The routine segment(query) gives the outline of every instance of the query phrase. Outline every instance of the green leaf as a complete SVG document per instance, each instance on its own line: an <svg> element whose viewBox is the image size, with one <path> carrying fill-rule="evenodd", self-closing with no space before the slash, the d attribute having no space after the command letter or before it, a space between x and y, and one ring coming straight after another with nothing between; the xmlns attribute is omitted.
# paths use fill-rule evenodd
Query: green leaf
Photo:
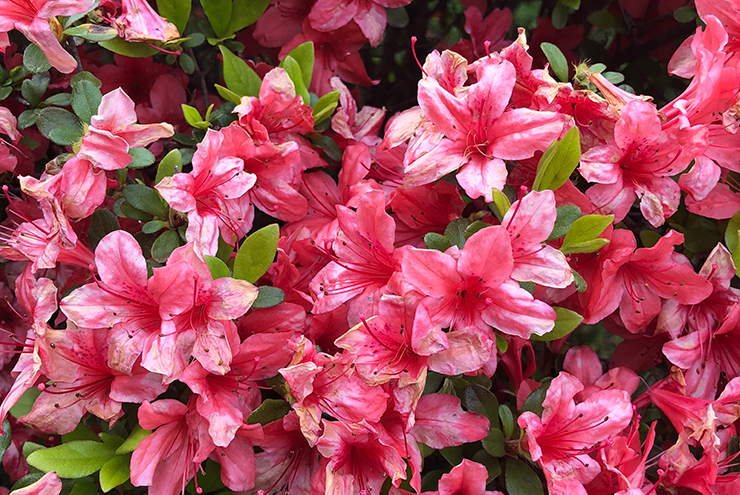
<svg viewBox="0 0 740 495"><path fill-rule="evenodd" d="M195 72L195 63L191 56L186 53L182 53L178 58L178 63L180 67L186 74L191 75Z"/></svg>
<svg viewBox="0 0 740 495"><path fill-rule="evenodd" d="M450 465L455 466L459 465L462 461L464 457L463 449L462 446L453 446L451 447L447 447L439 450L440 453Z"/></svg>
<svg viewBox="0 0 740 495"><path fill-rule="evenodd" d="M235 259L234 266L234 278L244 280L254 284L267 270L274 260L280 235L278 224L271 224L253 233L244 240L240 247Z"/></svg>
<svg viewBox="0 0 740 495"><path fill-rule="evenodd" d="M36 107L40 102L47 90L49 85L50 77L49 72L34 75L31 79L27 79L22 82L21 89L21 93L23 97L32 107Z"/></svg>
<svg viewBox="0 0 740 495"><path fill-rule="evenodd" d="M727 247L730 252L733 252L737 250L739 244L738 239L740 228L740 210L729 220L725 232L725 242Z"/></svg>
<svg viewBox="0 0 740 495"><path fill-rule="evenodd" d="M191 0L156 0L159 15L166 18L167 20L175 25L180 33L183 33L190 15L192 3Z"/></svg>
<svg viewBox="0 0 740 495"><path fill-rule="evenodd" d="M579 164L581 155L580 146L580 140L578 128L574 126L566 132L562 139L556 141L550 145L541 158L538 164L536 176L533 185L533 190L541 191L547 189L556 190L562 186L569 178Z"/></svg>
<svg viewBox="0 0 740 495"><path fill-rule="evenodd" d="M68 443L73 441L88 440L98 442L99 438L97 434L81 423L73 430L73 431L62 436L62 443Z"/></svg>
<svg viewBox="0 0 740 495"><path fill-rule="evenodd" d="M673 12L674 19L681 23L689 23L695 21L697 14L696 9L688 6L680 7Z"/></svg>
<svg viewBox="0 0 740 495"><path fill-rule="evenodd" d="M564 28L567 24L569 13L569 9L565 6L562 3L558 2L553 9L551 17L552 24L555 29L559 30Z"/></svg>
<svg viewBox="0 0 740 495"><path fill-rule="evenodd" d="M433 232L428 232L424 237L424 242L427 249L435 249L439 251L443 252L450 248L452 245L448 238L440 234Z"/></svg>
<svg viewBox="0 0 740 495"><path fill-rule="evenodd" d="M30 72L34 74L37 74L45 72L51 69L51 64L41 49L31 42L25 50L23 56L23 67Z"/></svg>
<svg viewBox="0 0 740 495"><path fill-rule="evenodd" d="M540 46L548 61L556 77L562 82L568 82L568 64L565 57L558 47L550 43L542 42Z"/></svg>
<svg viewBox="0 0 740 495"><path fill-rule="evenodd" d="M155 160L155 156L151 152L145 148L137 147L129 149L128 154L132 157L132 161L129 163L128 168L131 169L138 169L145 168L153 164Z"/></svg>
<svg viewBox="0 0 740 495"><path fill-rule="evenodd" d="M159 184L165 176L166 177L172 176L176 173L179 173L182 169L182 157L178 149L173 149L163 158L158 167L155 182L155 184Z"/></svg>
<svg viewBox="0 0 740 495"><path fill-rule="evenodd" d="M146 223L142 226L142 232L145 234L152 234L157 232L167 227L168 223L160 220L153 220Z"/></svg>
<svg viewBox="0 0 740 495"><path fill-rule="evenodd" d="M574 278L576 288L579 293L585 292L586 291L588 286L587 283L579 273L574 270L572 270L572 271Z"/></svg>
<svg viewBox="0 0 740 495"><path fill-rule="evenodd" d="M560 3L565 6L571 8L575 10L577 10L580 8L581 0L560 0Z"/></svg>
<svg viewBox="0 0 740 495"><path fill-rule="evenodd" d="M500 425L498 413L499 405L497 398L489 389L477 384L472 384L466 388L464 397L466 410L480 413L489 419L492 428L499 428Z"/></svg>
<svg viewBox="0 0 740 495"><path fill-rule="evenodd" d="M542 403L544 401L551 379L547 377L540 386L531 392L527 398L526 398L521 410L522 412L529 411L541 417L544 410Z"/></svg>
<svg viewBox="0 0 740 495"><path fill-rule="evenodd" d="M511 206L511 203L508 197L501 191L493 187L493 195L494 203L502 219L505 216Z"/></svg>
<svg viewBox="0 0 740 495"><path fill-rule="evenodd" d="M9 412L16 419L29 413L36 399L42 392L36 387L33 387L25 391Z"/></svg>
<svg viewBox="0 0 740 495"><path fill-rule="evenodd" d="M109 460L101 467L99 475L100 485L103 492L105 493L127 481L130 477L130 468L131 456L129 453L128 455L116 456Z"/></svg>
<svg viewBox="0 0 740 495"><path fill-rule="evenodd" d="M387 20L388 25L395 28L402 28L407 26L409 22L409 15L404 7L398 7L396 8L386 8L386 12Z"/></svg>
<svg viewBox="0 0 740 495"><path fill-rule="evenodd" d="M251 307L256 309L273 307L281 303L285 300L285 294L280 288L269 286L261 286L258 291L258 295Z"/></svg>
<svg viewBox="0 0 740 495"><path fill-rule="evenodd" d="M91 123L91 117L97 114L102 98L102 93L91 81L81 81L75 85L72 91L71 102L71 106L75 113L84 123Z"/></svg>
<svg viewBox="0 0 740 495"><path fill-rule="evenodd" d="M108 234L121 228L118 220L114 214L108 210L100 208L94 211L91 217L90 225L88 231L88 239L93 250L95 250L100 240Z"/></svg>
<svg viewBox="0 0 740 495"><path fill-rule="evenodd" d="M301 96L305 104L310 104L310 98L307 87L304 83L301 67L295 59L289 55L288 55L281 61L279 66L285 70L293 83L294 83L296 94Z"/></svg>
<svg viewBox="0 0 740 495"><path fill-rule="evenodd" d="M31 454L36 451L45 449L46 447L37 443L33 442L24 442L22 448L22 453L24 458L27 458Z"/></svg>
<svg viewBox="0 0 740 495"><path fill-rule="evenodd" d="M2 422L2 427L3 433L0 437L0 461L9 447L11 443L11 437L12 433L10 424L8 420L4 419Z"/></svg>
<svg viewBox="0 0 740 495"><path fill-rule="evenodd" d="M535 335L534 334L530 336L530 340L539 341L552 341L566 336L578 327L584 318L577 313L567 309L559 307L553 307L557 315L554 328L549 332L541 336Z"/></svg>
<svg viewBox="0 0 740 495"><path fill-rule="evenodd" d="M29 109L22 112L18 118L17 125L18 129L25 129L35 124L39 114L40 110Z"/></svg>
<svg viewBox="0 0 740 495"><path fill-rule="evenodd" d="M161 197L157 191L144 185L136 184L131 184L126 186L123 192L126 201L136 208L140 210L155 216L166 218L168 217L169 211L167 204Z"/></svg>
<svg viewBox="0 0 740 495"><path fill-rule="evenodd" d="M258 423L264 426L272 422L282 418L290 411L290 404L284 400L278 399L265 399L260 406L251 413L247 419L247 424L256 424Z"/></svg>
<svg viewBox="0 0 740 495"><path fill-rule="evenodd" d="M104 432L102 432L97 435L103 443L110 447L114 452L123 444L124 440L123 438L117 435Z"/></svg>
<svg viewBox="0 0 740 495"><path fill-rule="evenodd" d="M12 86L2 86L4 87L0 87L0 100L4 100L5 99L11 94L13 90Z"/></svg>
<svg viewBox="0 0 740 495"><path fill-rule="evenodd" d="M191 106L184 104L181 105L183 112L184 116L188 124L197 129L205 130L210 127L210 123L204 120L199 113L197 109Z"/></svg>
<svg viewBox="0 0 740 495"><path fill-rule="evenodd" d="M62 107L71 105L71 94L67 93L58 93L51 96L43 101L48 105L60 106Z"/></svg>
<svg viewBox="0 0 740 495"><path fill-rule="evenodd" d="M159 52L158 50L144 43L132 42L125 41L123 38L116 38L109 40L97 43L104 48L112 52L129 57L137 58L149 57Z"/></svg>
<svg viewBox="0 0 740 495"><path fill-rule="evenodd" d="M342 161L342 151L334 140L328 136L323 135L317 140L313 142L322 149L326 154L329 159L334 162L339 163Z"/></svg>
<svg viewBox="0 0 740 495"><path fill-rule="evenodd" d="M465 230L464 235L466 240L479 231L483 229L491 226L491 224L478 220L470 224Z"/></svg>
<svg viewBox="0 0 740 495"><path fill-rule="evenodd" d="M81 478L89 475L97 471L109 460L114 456L114 449L103 443L94 441L84 440L82 441L74 441L50 448L36 451L30 454L27 459L28 464L45 472L56 471L61 478Z"/></svg>
<svg viewBox="0 0 740 495"><path fill-rule="evenodd" d="M291 57L299 66L302 77L302 81L305 88L310 86L314 64L314 46L313 42L309 41L299 45L288 53L285 57ZM308 104L308 99L304 99L304 103ZM280 67L283 67L283 63L281 60Z"/></svg>
<svg viewBox="0 0 740 495"><path fill-rule="evenodd" d="M62 33L68 36L73 36L94 42L98 42L110 40L118 36L118 30L112 27L86 23L66 29Z"/></svg>
<svg viewBox="0 0 740 495"><path fill-rule="evenodd" d="M268 6L270 2L269 0L233 0L230 21L225 33L228 35L238 32L256 22L264 12Z"/></svg>
<svg viewBox="0 0 740 495"><path fill-rule="evenodd" d="M505 456L504 436L502 432L498 427L495 427L490 429L486 437L482 441L482 446L491 456L500 458Z"/></svg>
<svg viewBox="0 0 740 495"><path fill-rule="evenodd" d="M207 17L217 37L221 38L227 33L227 29L229 25L232 12L232 4L231 0L199 0Z"/></svg>
<svg viewBox="0 0 740 495"><path fill-rule="evenodd" d="M444 234L452 245L456 245L459 249L463 249L466 240L465 235L465 231L471 223L467 218L460 218L451 221L446 228Z"/></svg>
<svg viewBox="0 0 740 495"><path fill-rule="evenodd" d="M565 236L572 225L581 215L580 209L575 205L568 204L556 208L557 217L552 231L547 240L548 242Z"/></svg>
<svg viewBox="0 0 740 495"><path fill-rule="evenodd" d="M141 441L152 433L152 431L146 430L138 425L136 425L133 430L120 446L116 449L115 453L118 455L129 453L134 451Z"/></svg>
<svg viewBox="0 0 740 495"><path fill-rule="evenodd" d="M609 243L609 240L597 237L614 221L614 215L586 215L581 217L574 222L563 240L563 244L560 249L564 254L587 253L596 251L605 245Z"/></svg>
<svg viewBox="0 0 740 495"><path fill-rule="evenodd" d="M72 146L80 140L82 136L76 132L68 129L52 129L49 134L49 139L53 142L59 145L68 146Z"/></svg>
<svg viewBox="0 0 740 495"><path fill-rule="evenodd" d="M261 85L261 80L254 70L249 67L246 62L235 55L221 44L219 47L223 57L224 73L224 78L227 88L231 91L240 96L258 96Z"/></svg>
<svg viewBox="0 0 740 495"><path fill-rule="evenodd" d="M340 94L339 89L326 94L320 98L318 100L314 106L313 111L313 116L315 125L328 118L329 118L337 107Z"/></svg>
<svg viewBox="0 0 740 495"><path fill-rule="evenodd" d="M218 84L215 84L216 89L220 96L226 100L235 104L240 104L242 98L237 94L229 89Z"/></svg>
<svg viewBox="0 0 740 495"><path fill-rule="evenodd" d="M114 204L113 211L116 215L126 218L128 218L145 222L152 220L152 215L149 214L134 207L123 198L121 198ZM117 212L117 204L119 210L121 210Z"/></svg>
<svg viewBox="0 0 740 495"><path fill-rule="evenodd" d="M98 89L102 87L102 83L99 79L89 72L83 71L72 76L70 80L70 84L72 88L83 81L88 81L95 85Z"/></svg>
<svg viewBox="0 0 740 495"><path fill-rule="evenodd" d="M497 333L495 334L496 338L496 346L498 351L503 354L504 353L508 350L508 343L503 336Z"/></svg>
<svg viewBox="0 0 740 495"><path fill-rule="evenodd" d="M93 478L89 476L84 478L75 480L66 480L62 481L63 490L61 494L65 494L65 484L69 483L73 483L72 488L68 495L98 495L98 482L92 479Z"/></svg>
<svg viewBox="0 0 740 495"><path fill-rule="evenodd" d="M204 255L204 258L214 280L220 278L227 278L231 277L231 273L227 265L220 259L216 257L208 255Z"/></svg>
<svg viewBox="0 0 740 495"><path fill-rule="evenodd" d="M36 123L36 125L41 134L60 145L70 145L77 141L67 142L74 136L78 136L77 140L81 138L84 132L83 125L81 121L72 113L64 109L56 107L48 107L40 110ZM53 131L65 131L68 134L53 133ZM65 142L57 142L55 139L59 140Z"/></svg>
<svg viewBox="0 0 740 495"><path fill-rule="evenodd" d="M168 259L170 255L176 248L180 246L180 236L175 230L167 230L154 241L151 248L151 253L152 257L155 261L164 262Z"/></svg>
<svg viewBox="0 0 740 495"><path fill-rule="evenodd" d="M11 488L11 492L31 485L39 480L43 477L44 473L33 472L18 480Z"/></svg>
<svg viewBox="0 0 740 495"><path fill-rule="evenodd" d="M498 413L505 436L507 440L513 435L515 428L515 423L513 415L511 410L506 404L500 405Z"/></svg>
<svg viewBox="0 0 740 495"><path fill-rule="evenodd" d="M544 495L544 492L541 480L533 470L526 464L512 457L505 458L505 485L508 495Z"/></svg>

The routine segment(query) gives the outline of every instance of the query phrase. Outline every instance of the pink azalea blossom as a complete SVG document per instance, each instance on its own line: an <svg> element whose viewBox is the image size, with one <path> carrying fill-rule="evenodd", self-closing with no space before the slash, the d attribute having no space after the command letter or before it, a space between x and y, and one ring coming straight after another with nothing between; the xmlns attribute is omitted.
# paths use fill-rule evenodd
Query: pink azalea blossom
<svg viewBox="0 0 740 495"><path fill-rule="evenodd" d="M79 157L90 161L94 166L104 170L115 170L124 168L133 160L128 153L130 147L144 147L161 138L167 138L173 135L174 131L173 127L167 123L153 124L136 124L137 119L134 102L119 88L103 96L97 115L93 116L89 127L78 152Z"/></svg>
<svg viewBox="0 0 740 495"><path fill-rule="evenodd" d="M6 33L14 28L23 33L26 38L41 48L52 66L61 72L67 74L76 70L78 66L77 62L61 45L57 36L63 30L55 16L68 16L87 13L94 5L94 0L35 0L19 3L12 0L3 0L0 4L0 32Z"/></svg>
<svg viewBox="0 0 740 495"><path fill-rule="evenodd" d="M63 488L61 480L56 472L52 471L43 475L40 479L29 485L12 491L11 493L15 495L59 495Z"/></svg>
<svg viewBox="0 0 740 495"><path fill-rule="evenodd" d="M368 1L354 0L343 0L339 2L332 0L317 0L312 7L308 17L312 27L320 31L334 31L354 20L360 28L372 46L377 46L382 39L387 19L385 9L401 7L409 4L412 0L372 0Z"/></svg>
<svg viewBox="0 0 740 495"><path fill-rule="evenodd" d="M562 371L550 384L543 404L544 410L541 417L531 412L523 412L518 419L519 426L526 430L526 447L534 461L538 462L543 469L552 493L568 493L568 486L572 493L586 493L582 486L595 478L600 472L599 463L588 454L602 449L610 439L622 431L631 421L633 414L632 406L628 393L622 390L604 390L593 393L582 402L576 403L573 398L584 388L577 378Z"/></svg>
<svg viewBox="0 0 740 495"><path fill-rule="evenodd" d="M146 0L122 0L122 15L114 21L114 25L119 29L119 36L124 38L128 41L142 41L153 40L165 42L180 37L180 34L174 24L168 22L156 13Z"/></svg>

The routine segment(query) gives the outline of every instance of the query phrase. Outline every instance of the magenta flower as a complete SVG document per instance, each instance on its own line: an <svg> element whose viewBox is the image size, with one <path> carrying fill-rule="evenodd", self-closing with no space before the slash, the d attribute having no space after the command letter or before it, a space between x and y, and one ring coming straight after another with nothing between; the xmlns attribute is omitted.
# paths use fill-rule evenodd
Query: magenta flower
<svg viewBox="0 0 740 495"><path fill-rule="evenodd" d="M119 35L129 41L140 41L155 40L165 42L179 37L180 34L174 24L168 22L156 13L146 0L122 0L122 15L114 21L114 25L119 29Z"/></svg>

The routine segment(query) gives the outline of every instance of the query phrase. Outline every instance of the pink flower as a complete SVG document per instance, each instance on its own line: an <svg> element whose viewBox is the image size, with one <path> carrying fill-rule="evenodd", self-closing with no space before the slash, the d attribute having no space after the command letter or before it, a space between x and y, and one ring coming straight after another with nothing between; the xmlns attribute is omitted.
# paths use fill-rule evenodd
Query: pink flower
<svg viewBox="0 0 740 495"><path fill-rule="evenodd" d="M409 4L412 0L343 0L339 1L333 0L318 0L313 6L308 16L312 27L320 31L334 31L346 25L353 20L355 21L369 41L372 46L377 46L382 39L387 19L385 9L401 7Z"/></svg>
<svg viewBox="0 0 740 495"><path fill-rule="evenodd" d="M38 480L31 484L22 488L17 489L12 492L15 495L57 495L61 493L62 489L62 482L56 472L52 471L45 474Z"/></svg>
<svg viewBox="0 0 740 495"><path fill-rule="evenodd" d="M550 384L543 404L544 410L541 418L532 412L523 412L517 421L521 428L526 429L526 447L532 458L542 466L550 489L557 493L566 492L565 486L572 485L571 489L579 489L580 493L585 493L582 486L595 478L600 473L600 465L589 454L602 448L615 436L628 426L633 416L633 411L628 392L620 390L604 390L593 393L577 405L573 399L584 387L577 378L562 371Z"/></svg>
<svg viewBox="0 0 740 495"><path fill-rule="evenodd" d="M119 36L124 38L128 41L140 41L155 40L165 42L179 37L180 35L174 24L168 22L156 13L146 0L122 0L122 15L114 21L114 25L119 29Z"/></svg>
<svg viewBox="0 0 740 495"><path fill-rule="evenodd" d="M511 278L514 268L513 256L508 231L502 226L492 226L480 230L467 240L464 249L460 251L454 246L445 253L433 250L412 249L403 253L401 270L405 282L427 297L420 303L427 315L417 313L415 328L430 325L437 328L463 329L472 326L492 336L491 326L504 333L528 338L532 334L543 335L554 327L555 311L544 302L536 300Z"/></svg>
<svg viewBox="0 0 740 495"><path fill-rule="evenodd" d="M87 132L83 139L77 156L89 160L96 167L105 170L115 170L124 168L132 161L132 157L128 154L129 147L141 147L146 146L159 139L170 137L175 133L171 125L166 123L154 124L136 124L137 119L134 102L119 88L103 96L97 115L93 116Z"/></svg>
<svg viewBox="0 0 740 495"><path fill-rule="evenodd" d="M524 108L507 108L516 82L516 70L509 61L491 57L476 66L477 82L467 87L467 91L451 92L449 88L443 87L435 77L425 77L419 82L418 101L425 115L444 136L430 144L431 149L411 154L407 152L405 160L406 184L413 186L431 182L459 169L457 178L467 194L473 198L483 196L487 202L493 201L492 188L502 189L506 182L507 171L503 160L516 160L532 157L536 150L544 150L558 137L563 129L563 117L555 112L540 112Z"/></svg>
<svg viewBox="0 0 740 495"><path fill-rule="evenodd" d="M0 5L0 32L6 33L14 28L22 32L27 39L40 47L53 67L66 74L70 73L77 69L77 63L73 57L63 49L57 37L58 32L62 32L62 28L55 16L68 16L85 13L93 7L94 0L30 0L26 2L16 2L12 0L1 0Z"/></svg>
<svg viewBox="0 0 740 495"><path fill-rule="evenodd" d="M218 247L219 235L232 244L234 236L241 237L251 226L253 210L247 194L257 181L255 174L244 172L244 160L254 157L254 145L245 132L234 126L221 131L209 130L193 157L193 170L188 173L178 173L171 177L166 177L155 187L172 208L188 215L188 227L186 233L187 241L195 241L204 254L215 255ZM233 134L241 135L237 149L224 145L225 140L228 144L237 144L236 140L226 140Z"/></svg>

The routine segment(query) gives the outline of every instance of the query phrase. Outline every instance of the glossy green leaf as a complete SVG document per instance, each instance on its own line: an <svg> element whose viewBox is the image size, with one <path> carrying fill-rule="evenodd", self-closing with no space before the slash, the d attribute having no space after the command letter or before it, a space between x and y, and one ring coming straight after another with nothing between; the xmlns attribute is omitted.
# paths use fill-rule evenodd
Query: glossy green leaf
<svg viewBox="0 0 740 495"><path fill-rule="evenodd" d="M62 443L68 443L73 441L88 440L97 442L99 439L98 435L89 428L84 425L80 423L73 431L62 436Z"/></svg>
<svg viewBox="0 0 740 495"><path fill-rule="evenodd" d="M101 489L105 493L122 484L130 478L130 468L131 454L117 455L105 463L100 470L99 477Z"/></svg>
<svg viewBox="0 0 740 495"><path fill-rule="evenodd" d="M608 239L598 238L610 224L611 225L614 219L613 215L586 215L577 219L572 225L565 237L561 248L560 249L564 254L587 253L596 251L605 245L609 243Z"/></svg>
<svg viewBox="0 0 740 495"><path fill-rule="evenodd" d="M265 425L282 418L290 411L290 404L284 400L278 399L265 399L260 406L251 413L247 419L247 424L258 424Z"/></svg>
<svg viewBox="0 0 740 495"><path fill-rule="evenodd" d="M156 2L159 15L165 18L176 26L179 32L183 33L190 15L192 3L191 0L157 0Z"/></svg>
<svg viewBox="0 0 740 495"><path fill-rule="evenodd" d="M523 404L521 410L522 412L529 411L541 417L544 410L542 404L545 398L551 380L550 378L546 378L541 385L530 393Z"/></svg>
<svg viewBox="0 0 740 495"><path fill-rule="evenodd" d="M280 67L284 69L294 84L295 88L296 94L301 96L305 104L310 104L310 98L307 87L304 82L301 68L297 61L288 54L280 63Z"/></svg>
<svg viewBox="0 0 740 495"><path fill-rule="evenodd" d="M31 42L25 50L23 56L23 67L30 72L34 74L37 74L45 72L51 69L51 64L41 49Z"/></svg>
<svg viewBox="0 0 740 495"><path fill-rule="evenodd" d="M200 0L203 10L211 25L217 37L221 38L226 35L232 12L232 0Z"/></svg>
<svg viewBox="0 0 740 495"><path fill-rule="evenodd" d="M467 218L460 218L451 221L446 228L444 234L452 245L456 245L459 249L463 249L466 240L465 231L471 223Z"/></svg>
<svg viewBox="0 0 740 495"><path fill-rule="evenodd" d="M511 438L514 432L515 428L515 423L512 411L507 405L499 405L499 416L505 437L507 439Z"/></svg>
<svg viewBox="0 0 740 495"><path fill-rule="evenodd" d="M158 232L163 229L167 227L168 223L160 220L153 220L146 223L142 226L142 232L145 234L152 234Z"/></svg>
<svg viewBox="0 0 740 495"><path fill-rule="evenodd" d="M578 165L580 161L581 152L580 147L580 138L578 128L574 126L566 132L562 139L558 140L551 144L543 154L539 161L535 178L533 184L533 190L542 191L547 189L556 190L568 181L570 176Z"/></svg>
<svg viewBox="0 0 740 495"><path fill-rule="evenodd" d="M76 140L69 144L68 140L73 138L71 136L78 136L78 139L82 137L84 131L82 122L72 113L64 109L56 107L48 107L40 110L36 123L36 125L41 134L61 145L68 145L73 144ZM54 130L67 132L64 136L53 132ZM62 140L65 142L57 142Z"/></svg>
<svg viewBox="0 0 740 495"><path fill-rule="evenodd" d="M31 410L36 399L42 392L36 387L33 387L25 391L9 412L14 418L19 418L24 415L28 414Z"/></svg>
<svg viewBox="0 0 740 495"><path fill-rule="evenodd" d="M123 198L121 198L113 205L113 212L117 215L126 218L128 218L145 222L152 220L152 215L134 207Z"/></svg>
<svg viewBox="0 0 740 495"><path fill-rule="evenodd" d="M50 80L50 76L48 72L34 75L31 79L27 79L22 82L21 89L21 94L26 101L33 107L36 107L41 101L48 88Z"/></svg>
<svg viewBox="0 0 740 495"><path fill-rule="evenodd" d="M512 457L505 458L505 485L508 495L544 495L544 491L542 482L535 472L526 464Z"/></svg>
<svg viewBox="0 0 740 495"><path fill-rule="evenodd" d="M542 42L540 46L548 61L556 77L562 82L568 82L568 64L565 57L558 47L550 43Z"/></svg>
<svg viewBox="0 0 740 495"><path fill-rule="evenodd" d="M248 281L253 284L266 272L274 260L280 235L278 224L271 224L253 233L244 240L239 249L234 262L234 278Z"/></svg>
<svg viewBox="0 0 740 495"><path fill-rule="evenodd" d="M166 202L164 201L156 190L140 184L130 184L124 188L123 194L127 202L136 208L152 215L164 218L168 217L169 209Z"/></svg>
<svg viewBox="0 0 740 495"><path fill-rule="evenodd" d="M340 95L339 89L326 94L320 98L317 101L313 108L313 116L315 125L330 117L337 107Z"/></svg>
<svg viewBox="0 0 740 495"><path fill-rule="evenodd" d="M493 187L493 195L494 203L502 219L505 216L511 206L511 203L508 197L501 191Z"/></svg>
<svg viewBox="0 0 740 495"><path fill-rule="evenodd" d="M129 453L134 451L141 441L152 433L152 431L146 430L138 425L136 425L133 430L120 446L116 449L115 453L118 455Z"/></svg>
<svg viewBox="0 0 740 495"><path fill-rule="evenodd" d="M6 418L2 422L2 429L3 433L0 437L0 459L1 461L5 453L11 444L12 434L10 423Z"/></svg>
<svg viewBox="0 0 740 495"><path fill-rule="evenodd" d="M227 265L220 259L216 257L208 255L204 255L204 258L214 280L220 278L227 278L231 277L231 273Z"/></svg>
<svg viewBox="0 0 740 495"><path fill-rule="evenodd" d="M167 230L156 239L152 245L151 250L151 254L153 259L160 262L165 262L176 248L180 246L180 236L175 230Z"/></svg>
<svg viewBox="0 0 740 495"><path fill-rule="evenodd" d="M281 303L285 300L285 294L279 287L263 286L258 289L258 295L251 307L257 309L274 307Z"/></svg>
<svg viewBox="0 0 740 495"><path fill-rule="evenodd" d="M508 343L503 336L497 333L496 334L496 345L497 349L501 354L505 353L508 349Z"/></svg>
<svg viewBox="0 0 740 495"><path fill-rule="evenodd" d="M552 232L546 241L551 241L565 236L572 225L581 215L580 209L575 205L568 204L556 208L557 217Z"/></svg>
<svg viewBox="0 0 740 495"><path fill-rule="evenodd" d="M739 244L738 239L740 228L740 210L733 216L732 216L727 225L725 232L725 243L729 251L733 252L737 250Z"/></svg>
<svg viewBox="0 0 740 495"><path fill-rule="evenodd" d="M114 450L109 446L101 442L85 440L81 441L74 441L50 448L35 451L28 456L27 463L44 472L56 471L61 478L81 478L89 475L97 471L109 460L115 455Z"/></svg>
<svg viewBox="0 0 740 495"><path fill-rule="evenodd" d="M35 124L39 114L41 110L35 109L26 110L20 114L17 121L17 125L18 129L25 129Z"/></svg>
<svg viewBox="0 0 740 495"><path fill-rule="evenodd" d="M489 389L477 384L472 384L466 388L464 397L466 410L480 413L489 419L492 428L497 428L500 426L498 413L499 405L497 398Z"/></svg>
<svg viewBox="0 0 740 495"><path fill-rule="evenodd" d="M501 430L497 427L492 427L489 431L486 437L482 439L482 446L491 456L499 458L505 456L504 436Z"/></svg>
<svg viewBox="0 0 740 495"><path fill-rule="evenodd" d="M118 30L111 26L95 25L97 24L86 23L66 29L63 33L68 36L78 37L93 42L98 42L110 40L118 36Z"/></svg>
<svg viewBox="0 0 740 495"><path fill-rule="evenodd" d="M218 84L215 84L216 89L220 96L226 100L235 104L240 104L242 98L238 94L232 91L225 87Z"/></svg>
<svg viewBox="0 0 740 495"><path fill-rule="evenodd" d="M83 81L88 81L95 85L98 89L102 87L102 83L99 79L89 72L85 71L73 75L70 80L70 84L72 88Z"/></svg>
<svg viewBox="0 0 740 495"><path fill-rule="evenodd" d="M110 40L99 42L99 45L114 53L134 58L138 58L149 57L159 52L157 49L143 43L129 42L119 37Z"/></svg>
<svg viewBox="0 0 740 495"><path fill-rule="evenodd" d="M310 86L314 64L314 46L313 42L309 41L301 44L289 52L286 56L293 58L300 68L303 84L306 89ZM308 104L308 99L303 100ZM282 60L280 66L283 67L283 63Z"/></svg>
<svg viewBox="0 0 740 495"><path fill-rule="evenodd" d="M233 0L229 24L226 30L226 34L229 35L238 32L256 22L266 9L271 1L267 0Z"/></svg>
<svg viewBox="0 0 740 495"><path fill-rule="evenodd" d="M440 234L433 232L428 232L424 237L425 245L427 249L434 249L443 252L450 248L452 244L448 238Z"/></svg>
<svg viewBox="0 0 740 495"><path fill-rule="evenodd" d="M588 286L587 283L579 273L574 270L572 270L572 271L574 278L575 285L578 292L581 293L586 291Z"/></svg>
<svg viewBox="0 0 740 495"><path fill-rule="evenodd" d="M51 96L44 100L47 105L64 107L71 105L71 93L58 93Z"/></svg>
<svg viewBox="0 0 740 495"><path fill-rule="evenodd" d="M162 159L158 167L155 182L155 184L159 184L163 178L175 175L175 173L179 173L182 169L182 157L180 151L177 149L173 149Z"/></svg>
<svg viewBox="0 0 740 495"><path fill-rule="evenodd" d="M155 160L155 156L146 148L137 147L135 148L130 148L128 152L132 159L128 166L129 169L138 169L145 168L153 164Z"/></svg>
<svg viewBox="0 0 740 495"><path fill-rule="evenodd" d="M491 226L491 224L478 220L476 220L469 225L465 230L464 235L466 240L479 231L483 229Z"/></svg>
<svg viewBox="0 0 740 495"><path fill-rule="evenodd" d="M108 234L121 228L118 220L114 214L110 211L102 208L99 209L95 210L91 216L90 225L88 231L88 239L93 250L95 250L100 240Z"/></svg>
<svg viewBox="0 0 740 495"><path fill-rule="evenodd" d="M530 340L539 341L552 341L567 336L581 324L583 317L577 313L567 309L559 307L553 307L557 315L554 328L549 332L541 336L533 335L530 336Z"/></svg>
<svg viewBox="0 0 740 495"><path fill-rule="evenodd" d="M235 55L221 44L219 47L223 57L224 71L224 78L227 88L234 93L240 96L258 96L261 85L261 80L254 70L249 67L247 63Z"/></svg>
<svg viewBox="0 0 740 495"><path fill-rule="evenodd" d="M197 129L206 130L211 124L203 119L196 108L182 103L181 107L185 118L189 125Z"/></svg>

